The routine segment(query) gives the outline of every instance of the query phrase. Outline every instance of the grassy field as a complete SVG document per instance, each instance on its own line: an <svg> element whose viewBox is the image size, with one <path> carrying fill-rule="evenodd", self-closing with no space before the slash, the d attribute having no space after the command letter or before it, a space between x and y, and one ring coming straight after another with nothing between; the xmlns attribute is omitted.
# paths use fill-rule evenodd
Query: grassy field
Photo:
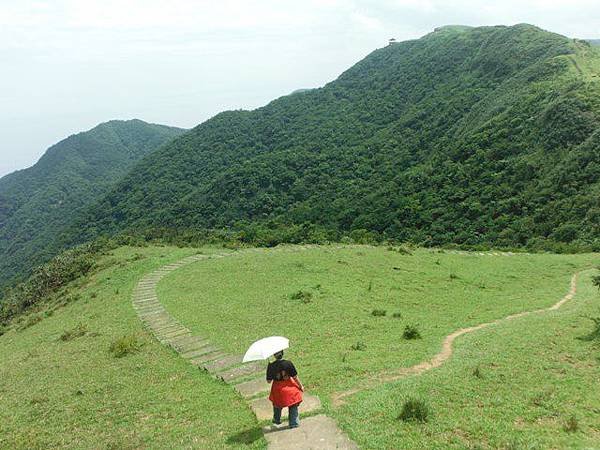
<svg viewBox="0 0 600 450"><path fill-rule="evenodd" d="M336 408L329 402L331 394L359 384L366 377L379 375L426 360L439 351L443 337L459 328L490 321L513 313L549 307L566 294L572 274L598 264L599 255L526 255L502 256L364 247L323 247L302 250L286 247L269 250L231 252L219 249L200 249L205 253L232 253L228 257L197 262L171 273L158 285L159 297L176 319L230 352L241 354L254 339L272 334L286 334L293 344L287 355L295 361L307 388L322 398L326 411L363 448L474 448L600 448L600 342L584 340L594 324L587 316L600 316L600 294L591 284L592 269L581 274L576 297L559 310L506 321L457 339L455 354L442 368L361 391ZM246 403L227 386L216 382L152 339L143 329L132 308L130 296L136 281L151 270L199 251L191 249L152 247L117 249L101 261L103 269L70 289L81 297L35 325L0 336L0 448L265 448L257 423ZM409 423L397 420L404 402L410 398L421 399L430 408L426 423ZM134 335L142 345L140 352L118 359L109 352L112 342L125 335ZM407 325L416 327L422 338L410 340L402 336ZM62 341L65 331L83 329L84 335Z"/></svg>
<svg viewBox="0 0 600 450"><path fill-rule="evenodd" d="M370 247L336 249L324 247L297 252L284 249L259 253L241 253L225 258L197 263L173 273L159 284L159 296L171 313L199 334L204 334L232 353L242 353L250 342L265 335L280 334L290 337L293 346L287 354L295 361L309 390L321 395L328 411L363 448L562 448L600 446L600 395L594 385L600 375L597 347L575 338L588 333L593 322L581 316L600 312L600 297L591 287L588 271L582 275L576 301L555 312L525 317L465 336L457 340L457 353L446 366L426 374L383 385L354 396L338 411L328 401L330 393L353 386L365 377L416 364L438 353L444 336L457 329L501 318L514 313L550 307L567 293L571 276L599 261L597 255L517 255L511 256L469 255L417 250L410 254ZM424 399L432 411L429 424L407 425L397 419L403 402L413 396ZM423 338L412 340L402 338L406 325L415 325ZM577 423L577 431L565 432L569 419ZM373 316L375 310L385 311L385 316Z"/></svg>
<svg viewBox="0 0 600 450"><path fill-rule="evenodd" d="M262 438L255 440L243 431L255 429L255 419L245 403L227 386L217 383L150 337L143 329L131 305L131 291L137 279L153 269L196 252L189 249L161 248L121 248L101 262L107 267L80 286L72 288L72 292L81 295L81 299L57 311L50 317L24 330L0 336L0 449L71 448L83 449L114 448L226 448L234 445L249 448L264 448L265 443ZM116 359L109 351L111 344L121 336L134 334L142 344L139 353ZM80 323L87 330L86 334L68 341L60 340L64 332L78 328ZM243 445L247 439L254 440L252 445Z"/></svg>
<svg viewBox="0 0 600 450"><path fill-rule="evenodd" d="M589 271L581 277L576 298L560 310L526 317L494 326L463 337L459 340L454 357L443 367L416 377L412 377L357 394L336 415L340 425L352 435L363 449L393 448L400 449L600 449L600 345L585 340L594 326L586 316L600 317L600 294L591 285ZM409 397L421 398L430 406L430 419L426 424L405 423L397 419L403 403Z"/></svg>
<svg viewBox="0 0 600 450"><path fill-rule="evenodd" d="M198 334L203 334L232 353L243 353L250 343L263 336L282 335L289 337L293 346L290 353L302 368L303 380L321 395L349 387L366 375L415 364L432 356L439 351L444 336L459 328L475 325L519 312L550 306L566 293L572 273L591 264L591 256L526 255L504 256L474 256L417 250L412 254L404 254L383 248L359 247L338 249L325 247L297 252L281 250L250 254L242 253L222 259L197 263L177 271L162 281L158 288L159 298L171 313ZM416 326L423 338L414 340L402 339L406 325Z"/></svg>

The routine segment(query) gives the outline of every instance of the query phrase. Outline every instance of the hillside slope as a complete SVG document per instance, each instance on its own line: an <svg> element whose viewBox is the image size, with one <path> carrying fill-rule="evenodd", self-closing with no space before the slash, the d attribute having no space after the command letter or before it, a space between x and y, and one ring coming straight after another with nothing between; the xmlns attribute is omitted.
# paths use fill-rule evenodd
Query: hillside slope
<svg viewBox="0 0 600 450"><path fill-rule="evenodd" d="M227 226L245 230L250 238L255 231L293 225L290 240L334 239L364 229L382 236L434 245L446 243L543 246L547 241L584 243L596 249L600 244L600 53L588 44L522 24L511 27L444 27L420 39L392 45L375 51L325 87L281 98L255 111L233 111L221 113L147 158L71 230L67 239L75 243L101 234L141 228L216 229Z"/></svg>
<svg viewBox="0 0 600 450"><path fill-rule="evenodd" d="M38 162L30 168L12 173L0 179L0 282L5 281L19 272L47 259L46 248L79 211L105 195L111 186L125 175L132 165L151 152L183 132L181 129L145 123L139 120L112 121L99 125L91 130L74 135L50 147Z"/></svg>

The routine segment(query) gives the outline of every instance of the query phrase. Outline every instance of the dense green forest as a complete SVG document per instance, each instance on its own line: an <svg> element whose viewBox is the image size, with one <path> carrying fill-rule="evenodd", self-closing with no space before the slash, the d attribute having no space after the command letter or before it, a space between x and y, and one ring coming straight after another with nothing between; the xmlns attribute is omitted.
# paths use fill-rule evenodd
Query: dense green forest
<svg viewBox="0 0 600 450"><path fill-rule="evenodd" d="M335 240L347 235L412 241L428 245L457 244L551 248L562 245L600 250L600 54L588 42L570 39L526 24L509 27L443 27L424 37L378 49L326 86L282 97L255 111L230 111L219 114L141 161L104 199L91 208L63 238L70 245L98 236L130 230L167 230L171 234L202 230L238 230L241 240L256 241L257 236L275 236L262 241Z"/></svg>
<svg viewBox="0 0 600 450"><path fill-rule="evenodd" d="M30 168L12 173L0 179L0 284L22 272L26 272L35 265L45 261L57 251L55 238L73 219L82 210L101 198L119 179L123 177L135 162L184 131L180 129L146 123L139 120L113 121L102 124L89 131L74 135L49 148L39 161Z"/></svg>

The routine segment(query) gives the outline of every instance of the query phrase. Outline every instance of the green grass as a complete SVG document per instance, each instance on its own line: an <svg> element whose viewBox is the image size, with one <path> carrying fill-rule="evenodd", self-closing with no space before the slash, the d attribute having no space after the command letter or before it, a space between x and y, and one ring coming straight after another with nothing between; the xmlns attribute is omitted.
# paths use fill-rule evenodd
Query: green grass
<svg viewBox="0 0 600 450"><path fill-rule="evenodd" d="M284 335L291 339L290 355L298 365L301 377L310 389L326 397L331 392L350 387L364 376L418 363L438 353L444 336L459 328L494 320L513 313L551 306L566 293L572 274L580 268L590 265L593 258L588 255L564 256L557 255L475 256L416 250L412 256L371 247L345 248L322 247L299 252L279 251L239 254L217 260L199 262L181 269L166 277L158 286L159 298L170 312L195 332L206 336L231 353L242 354L251 342L267 335ZM299 291L311 293L311 303L302 303L289 297ZM416 327L422 339L403 339L406 326ZM402 311L402 317L374 316L373 310ZM364 343L366 351L347 352L358 341Z"/></svg>
<svg viewBox="0 0 600 450"><path fill-rule="evenodd" d="M103 262L107 267L71 290L81 298L72 302L21 331L12 330L0 337L0 448L21 449L71 448L84 449L113 448L224 448L239 446L245 448L264 448L265 444L253 415L245 403L228 386L218 383L151 338L143 328L131 305L130 295L136 281L144 274L167 263L178 260L198 250L148 247L118 249ZM110 351L111 344L121 337L134 335L142 345L137 352L116 359Z"/></svg>
<svg viewBox="0 0 600 450"><path fill-rule="evenodd" d="M159 285L159 298L178 320L232 353L241 354L254 339L273 334L289 336L292 346L286 355L293 359L308 390L321 396L325 410L364 449L597 448L600 441L600 347L597 339L589 339L596 327L590 317L600 317L600 295L590 280L596 271L583 272L576 297L561 309L497 324L457 339L455 355L440 368L393 382L381 383L347 398L339 409L330 405L330 394L357 385L365 377L418 363L438 353L444 336L458 328L490 321L513 313L551 306L567 292L572 273L598 264L598 255L518 255L511 257L456 254L417 249L411 254L370 247L321 247L296 252L286 247L197 262L169 274ZM144 273L199 251L165 247L119 248L101 262L104 269L70 287L72 300L49 315L38 309L0 337L0 448L264 448L266 444L248 406L232 389L198 370L150 337L133 311L130 298L135 283ZM110 348L125 336L137 350L116 358ZM403 339L407 326L416 327L422 339ZM373 315L374 310L387 311L386 315Z"/></svg>
<svg viewBox="0 0 600 450"><path fill-rule="evenodd" d="M590 283L590 271L580 278L577 296L560 310L526 317L494 326L459 338L454 357L441 368L362 392L350 398L348 403L335 413L339 423L364 449L394 448L399 449L513 449L596 449L600 447L600 391L597 386L600 375L600 347L596 344L578 339L591 331L593 324L583 316L600 312L600 296ZM427 423L405 423L397 420L405 401L415 397L425 400L433 412Z"/></svg>

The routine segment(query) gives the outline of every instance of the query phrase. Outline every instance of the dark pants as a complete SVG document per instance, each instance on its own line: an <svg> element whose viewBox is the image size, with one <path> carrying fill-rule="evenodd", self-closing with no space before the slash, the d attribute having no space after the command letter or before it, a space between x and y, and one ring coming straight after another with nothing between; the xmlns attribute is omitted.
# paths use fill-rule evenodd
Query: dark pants
<svg viewBox="0 0 600 450"><path fill-rule="evenodd" d="M299 412L298 410L299 404L295 404L297 405L292 405L288 407L289 417L289 426L292 428L299 426ZM280 408L273 406L273 423L277 424L281 424L281 418L282 408Z"/></svg>

